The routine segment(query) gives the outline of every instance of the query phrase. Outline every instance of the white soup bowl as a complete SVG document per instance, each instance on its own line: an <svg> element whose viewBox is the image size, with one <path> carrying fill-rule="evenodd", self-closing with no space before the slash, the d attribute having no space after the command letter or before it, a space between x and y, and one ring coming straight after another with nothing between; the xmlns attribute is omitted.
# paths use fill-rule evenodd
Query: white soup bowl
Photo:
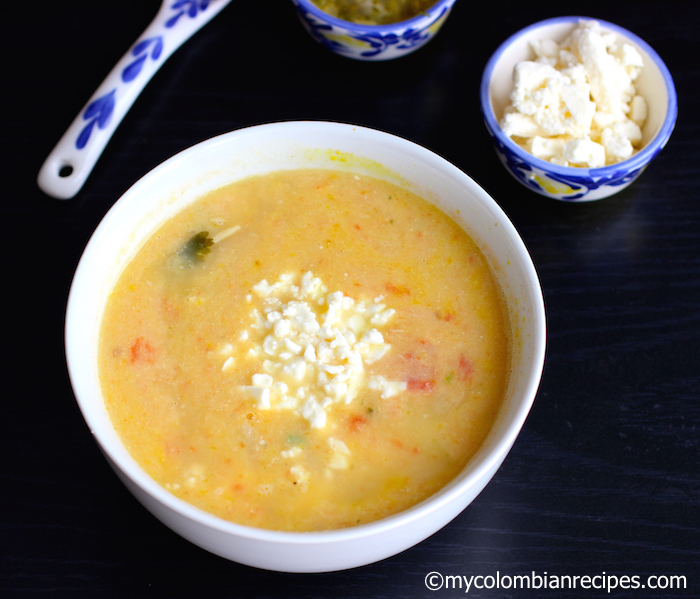
<svg viewBox="0 0 700 599"><path fill-rule="evenodd" d="M166 525L193 543L219 556L255 567L286 572L315 572L339 570L368 564L399 553L427 538L453 519L483 490L510 451L535 398L543 366L545 345L545 316L541 289L533 263L517 231L493 199L467 175L437 155L409 141L371 129L335 123L315 122L289 122L256 126L215 137L177 154L144 176L117 201L94 232L79 263L69 295L65 339L68 368L77 401L92 434L117 475L140 502ZM201 510L169 493L146 474L124 447L107 414L99 383L97 359L100 325L107 297L128 261L161 224L203 194L238 179L274 171L307 167L341 169L387 179L433 202L466 229L488 258L508 305L513 346L510 377L504 404L486 442L457 478L421 504L379 521L341 530L301 533L264 530L229 522Z"/></svg>

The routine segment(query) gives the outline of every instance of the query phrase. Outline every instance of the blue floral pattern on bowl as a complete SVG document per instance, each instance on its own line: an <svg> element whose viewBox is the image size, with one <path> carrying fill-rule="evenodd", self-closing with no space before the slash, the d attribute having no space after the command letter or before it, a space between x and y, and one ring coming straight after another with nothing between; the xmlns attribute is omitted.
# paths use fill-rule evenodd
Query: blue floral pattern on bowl
<svg viewBox="0 0 700 599"><path fill-rule="evenodd" d="M622 190L634 181L643 171L647 164L644 164L631 168L622 164L618 169L614 166L601 169L566 169L570 171L582 171L582 175L557 173L550 169L539 168L530 160L526 160L514 152L492 134L492 140L500 161L515 178L524 185L537 193L568 202L590 201L603 198Z"/></svg>
<svg viewBox="0 0 700 599"><path fill-rule="evenodd" d="M434 37L448 16L455 0L439 0L427 11L411 19L402 22L383 25L363 25L349 22L330 16L317 7L309 0L292 0L296 7L300 19L305 28L314 39L328 49L340 55L360 60L371 61L388 60L403 56L421 47Z"/></svg>

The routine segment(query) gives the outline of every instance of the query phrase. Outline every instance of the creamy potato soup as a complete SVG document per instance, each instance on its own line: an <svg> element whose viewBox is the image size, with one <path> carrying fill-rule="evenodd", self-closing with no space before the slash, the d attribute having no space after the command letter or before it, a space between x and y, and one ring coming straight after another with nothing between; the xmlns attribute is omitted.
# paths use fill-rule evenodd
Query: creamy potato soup
<svg viewBox="0 0 700 599"><path fill-rule="evenodd" d="M502 298L484 256L463 229L432 204L396 186L374 178L327 170L281 171L237 182L204 196L168 222L149 239L121 275L108 300L101 327L99 371L108 413L126 448L151 477L176 496L222 518L250 526L293 531L337 529L374 521L405 509L431 496L459 473L484 441L501 405L508 376L509 341Z"/></svg>

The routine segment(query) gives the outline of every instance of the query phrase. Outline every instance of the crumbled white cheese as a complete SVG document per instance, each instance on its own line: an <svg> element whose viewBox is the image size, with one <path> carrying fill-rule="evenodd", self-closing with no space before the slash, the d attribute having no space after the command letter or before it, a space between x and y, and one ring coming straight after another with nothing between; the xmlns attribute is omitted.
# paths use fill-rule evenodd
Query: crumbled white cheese
<svg viewBox="0 0 700 599"><path fill-rule="evenodd" d="M381 391L381 398L384 399L392 397L398 394L398 393L407 389L407 383L404 381L391 381L380 375L377 375L370 377L368 384L370 389Z"/></svg>
<svg viewBox="0 0 700 599"><path fill-rule="evenodd" d="M604 146L589 139L573 139L565 143L562 154L565 161L571 164L584 164L592 168L598 168L604 166L606 158Z"/></svg>
<svg viewBox="0 0 700 599"><path fill-rule="evenodd" d="M282 450L281 454L283 458L291 458L296 456L299 455L302 451L301 447L297 446L295 446L287 450Z"/></svg>
<svg viewBox="0 0 700 599"><path fill-rule="evenodd" d="M646 100L641 96L635 94L630 104L630 111L629 118L640 128L646 120L648 111Z"/></svg>
<svg viewBox="0 0 700 599"><path fill-rule="evenodd" d="M291 478L294 484L300 485L302 491L306 491L308 486L309 476L309 472L303 467L299 465L295 465L289 468L289 473Z"/></svg>
<svg viewBox="0 0 700 599"><path fill-rule="evenodd" d="M192 464L184 473L184 481L188 487L192 488L196 486L200 482L205 480L205 471L204 467L200 464Z"/></svg>
<svg viewBox="0 0 700 599"><path fill-rule="evenodd" d="M328 463L328 467L335 470L346 469L349 467L349 461L350 451L344 442L333 437L329 437L328 441L331 448L331 457Z"/></svg>
<svg viewBox="0 0 700 599"><path fill-rule="evenodd" d="M252 358L266 357L262 364L262 371L252 375L250 384L240 388L256 401L258 409L274 409L295 410L315 429L322 429L328 424L328 408L337 403L351 404L365 380L365 366L382 358L391 348L377 328L386 324L395 312L383 303L383 298L379 297L370 302L358 301L338 291L329 293L319 278L307 272L296 285L293 275L285 274L272 284L264 280L255 285L248 303L259 302L251 311L251 322L246 338L239 336L239 341L250 344L247 355ZM404 383L392 382L381 377L370 384L368 388L379 390L385 398L407 387Z"/></svg>
<svg viewBox="0 0 700 599"><path fill-rule="evenodd" d="M270 398L270 388L252 385L250 386L243 386L242 390L248 393L251 397L257 401L257 408L265 410L270 409L271 405Z"/></svg>
<svg viewBox="0 0 700 599"><path fill-rule="evenodd" d="M642 140L641 128L648 114L645 99L638 95L634 84L643 66L642 56L634 46L617 40L615 36L604 32L596 21L582 20L562 44L551 40L537 40L530 43L536 59L517 63L513 73L514 88L510 95L511 103L506 109L500 123L503 132L535 156L559 165L595 168L627 159L640 147Z"/></svg>
<svg viewBox="0 0 700 599"><path fill-rule="evenodd" d="M309 397L303 405L301 409L301 414L310 424L312 428L324 428L327 421L327 415L325 410L321 404L313 397Z"/></svg>
<svg viewBox="0 0 700 599"><path fill-rule="evenodd" d="M582 84L550 65L532 61L525 61L517 64L514 71L514 89L511 95L513 105L521 115L528 116L538 128L538 133L547 136L567 135L573 137L579 137L586 134L590 129L592 119L595 112L595 105L590 98L590 88L584 83ZM516 134L506 127L506 134L511 135ZM514 124L508 121L504 124L510 127Z"/></svg>

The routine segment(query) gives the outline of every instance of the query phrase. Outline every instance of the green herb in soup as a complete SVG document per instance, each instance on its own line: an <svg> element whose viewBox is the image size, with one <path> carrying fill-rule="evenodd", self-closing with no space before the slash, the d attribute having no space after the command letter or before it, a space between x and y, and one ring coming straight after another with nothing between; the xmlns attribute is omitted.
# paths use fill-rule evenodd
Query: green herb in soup
<svg viewBox="0 0 700 599"><path fill-rule="evenodd" d="M194 235L187 243L182 250L183 255L188 259L196 261L200 261L203 260L204 256L209 253L214 242L209 236L208 231L203 231Z"/></svg>
<svg viewBox="0 0 700 599"><path fill-rule="evenodd" d="M430 8L437 0L312 0L318 7L331 16L360 24L379 25L397 22L409 19Z"/></svg>
<svg viewBox="0 0 700 599"><path fill-rule="evenodd" d="M237 182L202 197L159 229L134 257L111 292L101 325L99 373L108 413L124 445L146 472L171 493L222 518L260 528L301 531L336 529L373 521L406 509L434 494L459 474L485 440L501 406L508 375L509 337L500 292L484 256L464 230L435 206L405 190L378 179L330 170L300 170L274 173ZM196 267L173 271L171 259L187 246L209 250Z"/></svg>

